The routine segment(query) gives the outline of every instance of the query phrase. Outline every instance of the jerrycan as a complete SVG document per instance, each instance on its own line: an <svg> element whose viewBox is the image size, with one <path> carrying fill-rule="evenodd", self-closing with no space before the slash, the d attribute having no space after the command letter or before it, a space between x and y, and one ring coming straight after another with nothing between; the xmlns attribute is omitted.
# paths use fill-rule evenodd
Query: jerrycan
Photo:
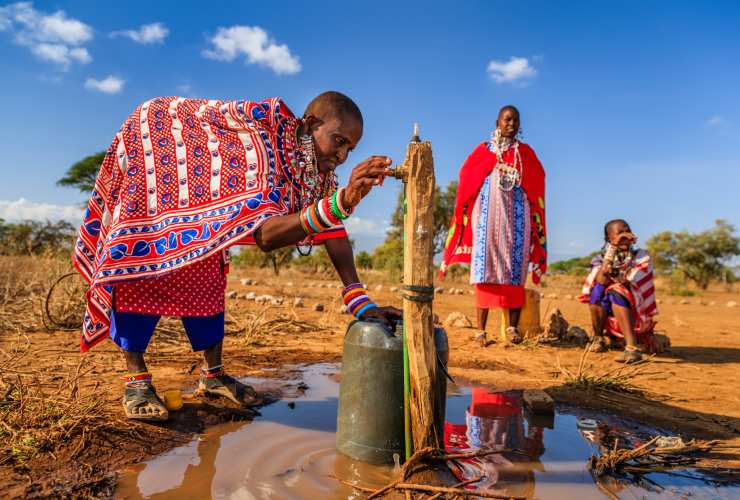
<svg viewBox="0 0 740 500"><path fill-rule="evenodd" d="M339 452L354 459L376 464L394 464L393 454L398 454L402 461L404 456L403 363L402 324L398 323L392 332L377 321L352 321L345 336L340 386L336 444ZM438 376L435 386L435 397L441 403L442 415L437 424L440 434L443 428L444 405L446 394L446 380L445 375L448 356L447 333L441 328L435 328L435 340L439 362L444 368L437 367Z"/></svg>

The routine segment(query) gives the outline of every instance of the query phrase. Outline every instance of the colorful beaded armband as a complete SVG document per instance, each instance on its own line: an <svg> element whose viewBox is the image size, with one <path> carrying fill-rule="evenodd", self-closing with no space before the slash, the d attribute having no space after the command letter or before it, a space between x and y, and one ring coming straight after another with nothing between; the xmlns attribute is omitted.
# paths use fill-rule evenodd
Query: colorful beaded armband
<svg viewBox="0 0 740 500"><path fill-rule="evenodd" d="M366 288L360 283L354 283L347 286L342 292L343 300L350 313L354 315L357 319L361 319L362 315L367 311L378 306L371 301L367 294Z"/></svg>
<svg viewBox="0 0 740 500"><path fill-rule="evenodd" d="M338 225L350 215L341 205L340 196L336 192L332 195L324 198L315 203L303 208L299 213L299 220L302 228L308 234L316 234Z"/></svg>

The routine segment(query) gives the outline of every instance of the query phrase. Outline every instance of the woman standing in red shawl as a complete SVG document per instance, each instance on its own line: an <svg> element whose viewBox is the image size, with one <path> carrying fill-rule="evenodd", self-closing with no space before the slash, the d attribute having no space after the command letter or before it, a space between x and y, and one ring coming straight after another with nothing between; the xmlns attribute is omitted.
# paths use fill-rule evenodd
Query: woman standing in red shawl
<svg viewBox="0 0 740 500"><path fill-rule="evenodd" d="M485 329L490 308L509 309L509 325L506 338L515 343L521 342L522 338L518 330L519 317L525 298L524 287L530 262L533 264L533 282L538 283L546 268L546 239L544 206L545 176L544 170L532 148L516 139L520 129L520 115L516 107L508 105L500 110L491 140L480 144L467 159L461 168L453 220L445 250L441 270L443 274L450 265L457 263L470 263L470 283L475 285L478 327L481 331L476 338L482 346L487 345Z"/></svg>

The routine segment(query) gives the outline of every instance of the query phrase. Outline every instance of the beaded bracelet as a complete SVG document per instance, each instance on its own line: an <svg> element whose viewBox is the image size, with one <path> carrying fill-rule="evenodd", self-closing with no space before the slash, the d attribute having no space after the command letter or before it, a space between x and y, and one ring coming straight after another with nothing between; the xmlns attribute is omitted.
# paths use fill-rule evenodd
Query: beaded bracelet
<svg viewBox="0 0 740 500"><path fill-rule="evenodd" d="M299 221L303 230L308 234L314 234L322 232L334 226L341 224L342 220L346 219L348 215L344 216L345 213L337 202L337 196L335 192L333 195L324 198L313 204L304 207L299 213ZM337 213L341 214L338 217Z"/></svg>
<svg viewBox="0 0 740 500"><path fill-rule="evenodd" d="M361 319L362 315L369 310L378 306L371 301L367 294L366 288L360 283L354 283L347 286L342 292L343 300L350 313L354 315L357 319Z"/></svg>

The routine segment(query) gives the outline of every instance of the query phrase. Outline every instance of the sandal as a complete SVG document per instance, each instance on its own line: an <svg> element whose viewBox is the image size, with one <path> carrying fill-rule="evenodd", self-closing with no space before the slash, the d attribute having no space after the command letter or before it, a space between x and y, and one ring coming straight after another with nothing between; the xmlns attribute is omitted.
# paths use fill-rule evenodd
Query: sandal
<svg viewBox="0 0 740 500"><path fill-rule="evenodd" d="M198 390L201 394L215 396L225 397L237 404L248 407L253 406L258 406L263 403L263 399L259 397L257 392L250 386L240 382L233 377L225 374L221 374L213 377L209 377L202 375L199 377Z"/></svg>
<svg viewBox="0 0 740 500"><path fill-rule="evenodd" d="M506 334L507 340L513 344L519 344L523 342L523 338L516 327L511 326L506 328Z"/></svg>
<svg viewBox="0 0 740 500"><path fill-rule="evenodd" d="M159 422L163 422L168 420L169 414L164 404L155 391L154 387L150 384L146 384L136 387L126 387L124 392L123 403L125 414L128 419Z"/></svg>
<svg viewBox="0 0 740 500"><path fill-rule="evenodd" d="M485 331L483 331L475 336L474 340L478 343L480 347L487 347L488 343L487 339L487 335Z"/></svg>
<svg viewBox="0 0 740 500"><path fill-rule="evenodd" d="M593 338L589 347L589 351L595 353L603 353L608 351L607 344L603 336L597 336Z"/></svg>
<svg viewBox="0 0 740 500"><path fill-rule="evenodd" d="M642 360L642 356L638 350L634 348L630 349L631 348L626 348L620 356L614 360L619 363L629 364L638 362Z"/></svg>

